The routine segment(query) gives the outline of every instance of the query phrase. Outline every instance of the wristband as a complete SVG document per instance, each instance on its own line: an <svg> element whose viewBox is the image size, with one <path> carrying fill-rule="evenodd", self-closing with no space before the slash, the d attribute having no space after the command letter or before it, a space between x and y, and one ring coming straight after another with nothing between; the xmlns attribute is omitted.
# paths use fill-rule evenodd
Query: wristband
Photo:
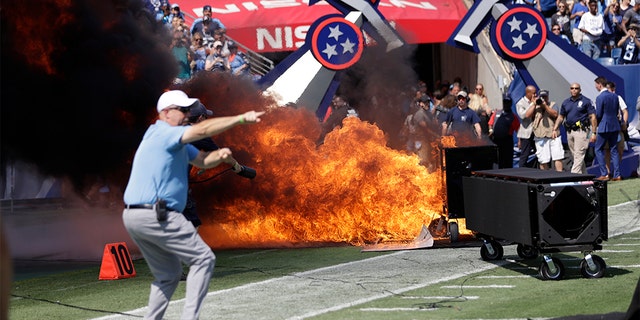
<svg viewBox="0 0 640 320"><path fill-rule="evenodd" d="M240 115L240 119L239 122L240 124L244 124L245 122L244 116L242 115Z"/></svg>

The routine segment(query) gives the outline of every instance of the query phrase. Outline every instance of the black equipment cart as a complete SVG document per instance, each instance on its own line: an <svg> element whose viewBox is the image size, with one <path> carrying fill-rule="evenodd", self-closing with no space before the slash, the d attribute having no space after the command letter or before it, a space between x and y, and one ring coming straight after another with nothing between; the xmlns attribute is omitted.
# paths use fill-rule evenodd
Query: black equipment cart
<svg viewBox="0 0 640 320"><path fill-rule="evenodd" d="M471 176L473 171L497 168L498 156L498 150L496 145L485 145L481 146L453 147L441 148L441 167L446 183L446 202L443 206L443 211L446 216L448 225L448 232L451 242L457 242L459 233L458 224L454 221L459 218L465 218L465 208L463 198L463 187L462 178L466 176ZM445 221L441 218L440 221Z"/></svg>
<svg viewBox="0 0 640 320"><path fill-rule="evenodd" d="M549 254L559 252L580 251L585 255L580 268L583 276L587 278L599 278L604 275L606 267L604 260L591 252L602 249L601 242L608 240L607 209L607 191L606 182L595 180L593 175L526 168L515 168L479 171L474 171L471 176L463 177L464 200L467 228L475 233L484 243L481 249L481 257L485 260L502 259L504 249L496 239L508 240L518 244L517 251L519 256L526 259L537 257L540 252L544 255L539 270L540 276L544 279L560 280L564 274L564 266L559 259Z"/></svg>

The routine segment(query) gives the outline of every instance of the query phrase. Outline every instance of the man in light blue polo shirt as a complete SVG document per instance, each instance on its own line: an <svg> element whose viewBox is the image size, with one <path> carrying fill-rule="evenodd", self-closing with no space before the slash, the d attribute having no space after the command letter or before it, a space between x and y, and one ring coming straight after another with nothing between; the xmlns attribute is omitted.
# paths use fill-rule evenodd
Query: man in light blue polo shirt
<svg viewBox="0 0 640 320"><path fill-rule="evenodd" d="M218 134L239 124L259 122L264 112L251 111L237 116L212 118L190 126L183 125L191 107L197 105L198 99L188 97L186 93L178 90L162 93L157 104L158 120L147 129L134 157L130 178L124 193L125 208L123 214L123 222L130 236L140 249L154 277L149 297L148 309L145 319L162 319L171 297L178 285L182 274L182 262L189 266L189 273L187 278L185 303L181 319L198 319L202 304L206 295L215 264L215 255L199 235L192 223L187 220L182 213L186 205L188 186L188 164L203 168L211 168L223 163L235 165L230 149L224 148L209 152L200 151L189 143Z"/></svg>

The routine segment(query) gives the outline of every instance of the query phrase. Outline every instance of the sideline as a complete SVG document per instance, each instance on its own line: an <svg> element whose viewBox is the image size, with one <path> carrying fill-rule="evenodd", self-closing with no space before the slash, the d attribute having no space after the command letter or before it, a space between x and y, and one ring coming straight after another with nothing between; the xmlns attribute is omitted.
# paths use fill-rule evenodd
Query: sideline
<svg viewBox="0 0 640 320"><path fill-rule="evenodd" d="M389 254L293 274L227 289L209 292L206 299L201 316L202 319L216 318L229 320L260 319L303 319L335 311L431 285L481 272L497 267L509 261L484 262L479 257L477 247L466 248L441 248L401 251ZM640 208L636 200L608 207L608 222L609 238L640 230ZM179 319L185 299L171 301L164 318L169 319ZM137 319L144 314L146 307L125 312L139 317L112 315L95 319ZM516 255L515 245L505 246L505 255Z"/></svg>

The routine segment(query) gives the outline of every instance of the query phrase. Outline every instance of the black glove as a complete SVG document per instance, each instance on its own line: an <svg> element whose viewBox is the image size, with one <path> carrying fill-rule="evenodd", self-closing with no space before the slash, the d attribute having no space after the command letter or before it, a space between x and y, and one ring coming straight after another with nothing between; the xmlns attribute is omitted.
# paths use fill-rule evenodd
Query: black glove
<svg viewBox="0 0 640 320"><path fill-rule="evenodd" d="M243 165L239 166L241 167L240 171L236 172L239 176L241 176L245 178L251 179L255 178L256 174L256 170L250 167L248 167Z"/></svg>

